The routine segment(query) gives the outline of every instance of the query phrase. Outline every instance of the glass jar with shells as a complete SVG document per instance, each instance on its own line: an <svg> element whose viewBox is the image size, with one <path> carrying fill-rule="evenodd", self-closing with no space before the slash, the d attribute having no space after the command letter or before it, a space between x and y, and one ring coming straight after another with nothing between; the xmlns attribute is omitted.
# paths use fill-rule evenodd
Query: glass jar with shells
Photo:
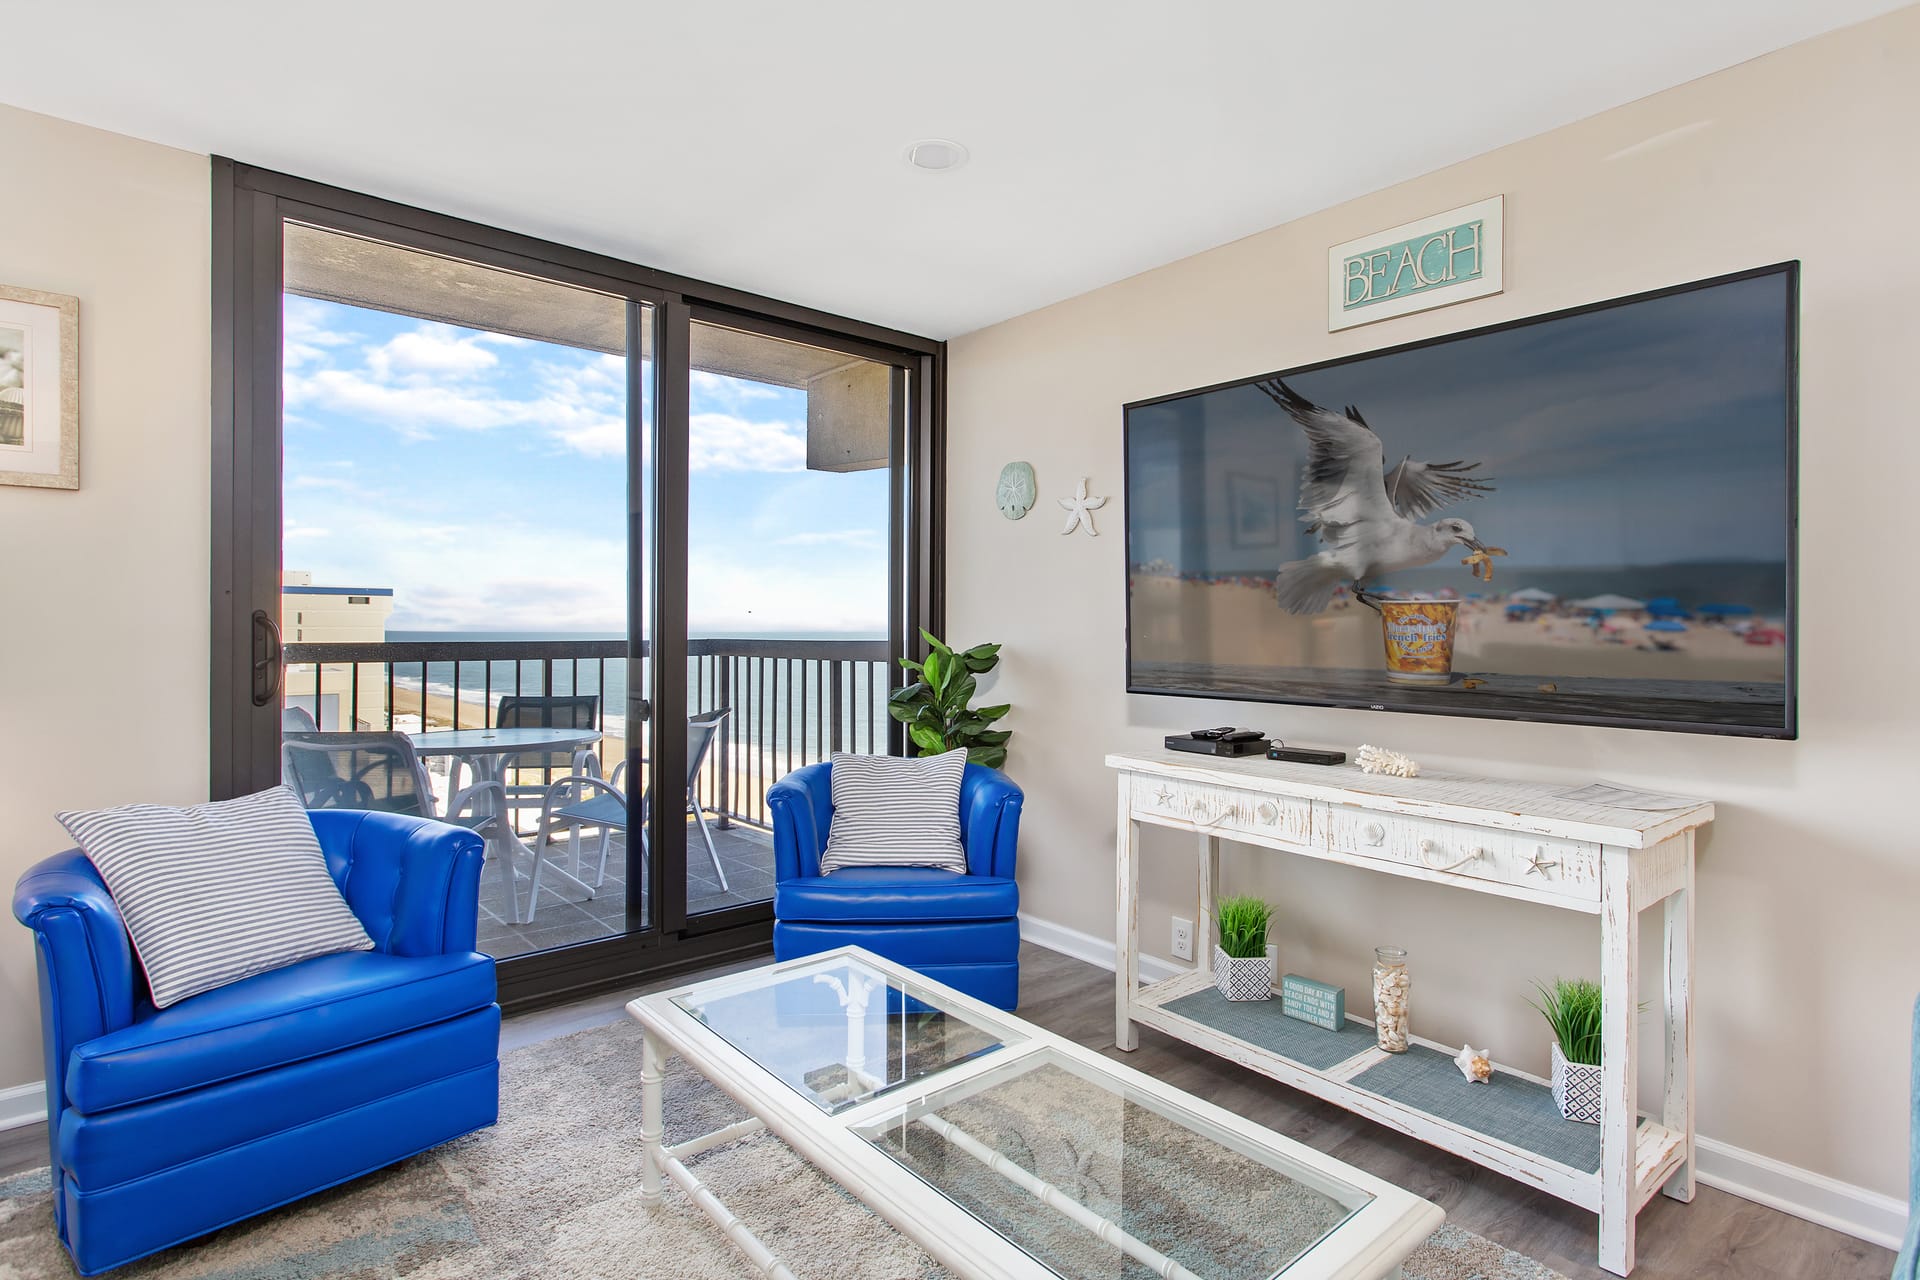
<svg viewBox="0 0 1920 1280"><path fill-rule="evenodd" d="M1391 1053L1405 1052L1408 1048L1409 1022L1408 1016L1410 985L1407 950L1397 947L1376 947L1373 974L1374 1011L1377 1043L1381 1050Z"/></svg>

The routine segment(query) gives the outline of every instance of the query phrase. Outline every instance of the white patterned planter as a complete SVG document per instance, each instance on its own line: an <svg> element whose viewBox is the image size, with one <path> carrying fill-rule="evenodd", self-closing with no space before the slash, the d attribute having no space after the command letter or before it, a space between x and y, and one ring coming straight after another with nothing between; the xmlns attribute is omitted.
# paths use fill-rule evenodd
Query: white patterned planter
<svg viewBox="0 0 1920 1280"><path fill-rule="evenodd" d="M1216 987L1226 999L1239 1001L1264 1000L1271 998L1275 971L1274 959L1267 955L1245 958L1230 957L1216 944L1214 955L1214 977Z"/></svg>
<svg viewBox="0 0 1920 1280"><path fill-rule="evenodd" d="M1554 1098L1563 1117L1568 1120L1598 1125L1602 1117L1602 1068L1597 1065L1576 1064L1567 1062L1556 1041L1552 1046L1552 1087Z"/></svg>

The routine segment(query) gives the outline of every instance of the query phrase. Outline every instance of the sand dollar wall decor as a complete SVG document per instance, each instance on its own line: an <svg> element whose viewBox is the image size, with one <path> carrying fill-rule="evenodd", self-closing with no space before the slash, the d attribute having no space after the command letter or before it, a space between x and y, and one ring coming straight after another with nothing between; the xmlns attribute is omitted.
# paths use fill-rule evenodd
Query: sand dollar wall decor
<svg viewBox="0 0 1920 1280"><path fill-rule="evenodd" d="M996 503L1005 518L1016 521L1024 517L1035 504L1037 493L1035 475L1031 465L1023 461L1013 461L1003 467L996 486Z"/></svg>

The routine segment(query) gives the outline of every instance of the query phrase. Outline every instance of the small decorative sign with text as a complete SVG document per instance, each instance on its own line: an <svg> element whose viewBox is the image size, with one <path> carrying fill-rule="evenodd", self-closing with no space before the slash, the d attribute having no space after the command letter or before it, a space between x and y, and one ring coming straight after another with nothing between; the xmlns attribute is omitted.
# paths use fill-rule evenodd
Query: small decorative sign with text
<svg viewBox="0 0 1920 1280"><path fill-rule="evenodd" d="M1333 1031L1343 1030L1346 1021L1344 989L1294 974L1286 974L1281 982L1282 1014Z"/></svg>
<svg viewBox="0 0 1920 1280"><path fill-rule="evenodd" d="M1329 252L1329 330L1333 331L1498 293L1503 290L1503 195L1336 245Z"/></svg>

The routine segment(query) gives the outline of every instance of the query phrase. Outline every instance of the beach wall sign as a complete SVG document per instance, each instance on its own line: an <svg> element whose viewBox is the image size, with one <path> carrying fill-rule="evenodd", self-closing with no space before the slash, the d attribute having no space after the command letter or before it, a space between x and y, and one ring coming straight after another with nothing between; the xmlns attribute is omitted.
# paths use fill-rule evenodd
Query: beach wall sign
<svg viewBox="0 0 1920 1280"><path fill-rule="evenodd" d="M1330 1030L1338 1031L1344 1027L1346 1019L1344 989L1295 974L1287 974L1282 978L1282 1014Z"/></svg>
<svg viewBox="0 0 1920 1280"><path fill-rule="evenodd" d="M1329 250L1329 330L1333 331L1494 294L1503 290L1503 196L1497 196L1336 245Z"/></svg>

